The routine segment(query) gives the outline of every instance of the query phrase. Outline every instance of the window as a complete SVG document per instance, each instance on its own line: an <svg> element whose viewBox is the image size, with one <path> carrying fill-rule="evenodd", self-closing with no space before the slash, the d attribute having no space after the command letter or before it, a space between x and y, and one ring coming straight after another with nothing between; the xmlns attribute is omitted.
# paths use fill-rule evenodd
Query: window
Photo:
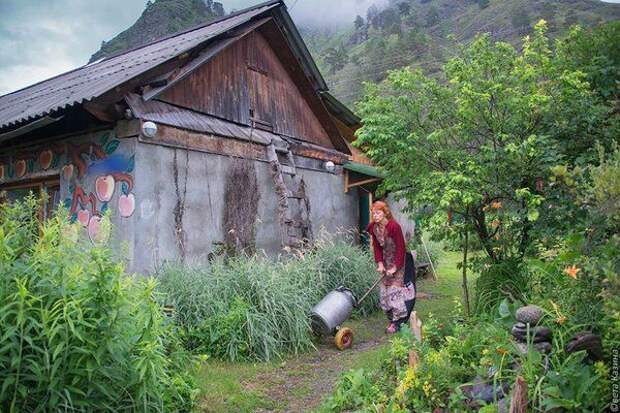
<svg viewBox="0 0 620 413"><path fill-rule="evenodd" d="M0 185L0 203L8 202L12 202L23 199L31 193L39 197L45 192L47 196L42 201L39 215L41 219L46 219L52 216L60 201L60 185L58 179L47 179L49 180L29 181L31 182Z"/></svg>

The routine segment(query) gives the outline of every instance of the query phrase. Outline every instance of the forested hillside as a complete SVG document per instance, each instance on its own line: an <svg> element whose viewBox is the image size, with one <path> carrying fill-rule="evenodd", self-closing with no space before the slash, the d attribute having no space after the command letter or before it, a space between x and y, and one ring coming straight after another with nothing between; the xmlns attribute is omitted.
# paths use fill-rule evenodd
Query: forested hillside
<svg viewBox="0 0 620 413"><path fill-rule="evenodd" d="M365 16L357 16L350 26L335 33L333 29L302 28L304 37L324 74L333 93L348 104L360 97L363 81L379 81L385 78L389 70L409 65L422 69L428 73L438 73L439 67L463 45L471 42L477 33L489 32L494 40L503 40L518 46L522 37L530 32L534 24L541 19L547 20L550 37L555 37L574 24L591 27L604 22L620 18L620 5L605 3L595 0L571 0L565 1L537 0L390 0L390 4L382 9L372 5Z"/></svg>

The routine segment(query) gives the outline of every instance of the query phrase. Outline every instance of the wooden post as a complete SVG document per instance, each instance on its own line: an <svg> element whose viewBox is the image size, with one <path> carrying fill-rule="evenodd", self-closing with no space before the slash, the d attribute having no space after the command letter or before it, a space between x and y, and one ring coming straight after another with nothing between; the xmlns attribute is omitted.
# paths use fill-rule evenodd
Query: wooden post
<svg viewBox="0 0 620 413"><path fill-rule="evenodd" d="M414 335L418 342L422 342L422 322L417 317L417 313L418 312L414 311L411 314L410 319L410 323L411 329Z"/></svg>
<svg viewBox="0 0 620 413"><path fill-rule="evenodd" d="M410 324L411 330L415 337L418 342L422 343L422 322L417 317L417 311L412 311L410 318ZM412 349L409 353L408 357L409 367L411 368L415 368L419 361L419 357L416 351Z"/></svg>
<svg viewBox="0 0 620 413"><path fill-rule="evenodd" d="M528 391L528 387L526 382L521 376L517 376L515 383L513 387L511 402L510 406L509 413L525 413L527 408L528 402L527 397Z"/></svg>
<svg viewBox="0 0 620 413"><path fill-rule="evenodd" d="M424 241L423 237L421 237L422 244L424 248L431 267L433 275L434 280L437 281L438 279L433 263L427 248Z"/></svg>

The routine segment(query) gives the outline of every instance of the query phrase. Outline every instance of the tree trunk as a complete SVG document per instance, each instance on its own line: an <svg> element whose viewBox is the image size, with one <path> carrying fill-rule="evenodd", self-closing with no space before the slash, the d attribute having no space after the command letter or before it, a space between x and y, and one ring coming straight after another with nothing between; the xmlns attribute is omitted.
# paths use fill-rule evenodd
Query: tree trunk
<svg viewBox="0 0 620 413"><path fill-rule="evenodd" d="M466 311L468 317L471 315L470 310L470 305L468 289L467 274L468 252L468 236L469 232L466 228L465 233L465 240L463 254L463 265L462 282L463 282L462 286L464 297Z"/></svg>

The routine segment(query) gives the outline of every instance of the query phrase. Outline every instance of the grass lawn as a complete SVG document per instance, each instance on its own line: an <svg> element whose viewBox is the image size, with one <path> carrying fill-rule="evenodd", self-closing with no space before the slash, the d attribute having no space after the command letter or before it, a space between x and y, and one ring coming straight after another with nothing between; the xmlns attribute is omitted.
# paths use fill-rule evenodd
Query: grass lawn
<svg viewBox="0 0 620 413"><path fill-rule="evenodd" d="M355 335L353 348L342 352L335 349L331 336L317 342L317 350L275 362L249 363L234 363L212 360L205 362L196 375L201 390L199 407L202 412L217 413L301 412L314 410L331 392L333 385L342 372L363 367L370 369L378 367L387 349L389 338L383 333L387 322L381 311L367 318L350 320L346 325L353 329ZM418 291L430 294L431 298L419 299L416 303L416 312L423 321L431 312L438 320L449 316L454 307L454 298L461 298L461 270L456 268L460 260L460 253L446 252L437 267L438 280L428 279L418 280Z"/></svg>

